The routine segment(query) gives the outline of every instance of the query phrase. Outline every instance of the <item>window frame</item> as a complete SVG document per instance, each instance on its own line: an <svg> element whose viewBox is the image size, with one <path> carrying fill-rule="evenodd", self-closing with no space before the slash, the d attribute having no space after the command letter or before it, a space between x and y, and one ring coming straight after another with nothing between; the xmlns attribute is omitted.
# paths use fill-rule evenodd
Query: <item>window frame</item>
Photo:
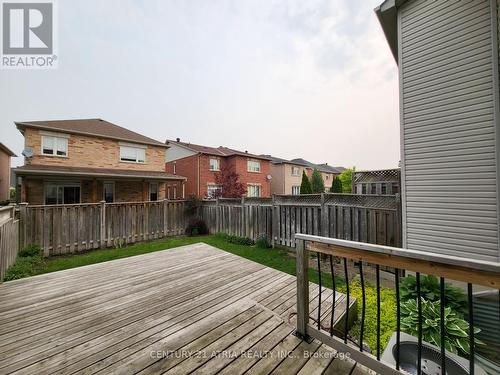
<svg viewBox="0 0 500 375"><path fill-rule="evenodd" d="M45 205L56 205L77 204L81 204L82 194L81 182L66 182L51 181L44 183L43 200ZM74 203L68 203L64 202L64 188L78 188L79 190L78 198L78 202ZM56 187L56 203L47 203L47 193L49 187ZM59 189L62 189L61 197L59 197ZM59 198L61 198L61 202L59 202Z"/></svg>
<svg viewBox="0 0 500 375"><path fill-rule="evenodd" d="M208 185L207 183L207 196L209 199L213 199L214 198L212 194L210 194L210 191L215 189L216 192L216 190L220 190L222 189L221 185L218 185L213 183L209 183Z"/></svg>
<svg viewBox="0 0 500 375"><path fill-rule="evenodd" d="M159 182L154 182L154 181L149 183L149 201L153 202L154 201L158 201L159 199ZM153 200L152 197L153 191L152 187L155 186L156 186L156 190L155 195L156 193L156 199Z"/></svg>
<svg viewBox="0 0 500 375"><path fill-rule="evenodd" d="M54 157L67 158L69 153L69 136L64 135L60 134L42 133L41 138L41 155L45 156ZM52 139L53 145L52 153L46 153L44 145L46 139ZM59 149L59 141L63 140L65 144L65 155L58 155Z"/></svg>
<svg viewBox="0 0 500 375"><path fill-rule="evenodd" d="M147 147L142 145L132 144L120 142L119 145L120 149L119 150L119 161L122 163L145 164L147 160L146 155ZM125 149L130 149L135 151L135 161L130 158L131 159L123 159L122 152ZM140 156L137 154L140 149L143 153L143 160L140 160Z"/></svg>
<svg viewBox="0 0 500 375"><path fill-rule="evenodd" d="M262 171L261 164L260 160L248 159L247 162L247 172L254 173L261 173ZM251 164L253 164L258 165L258 169L253 169L251 168Z"/></svg>
<svg viewBox="0 0 500 375"><path fill-rule="evenodd" d="M293 185L291 191L292 195L297 196L295 195L300 195L300 185ZM295 190L296 192L293 191Z"/></svg>
<svg viewBox="0 0 500 375"><path fill-rule="evenodd" d="M115 201L115 182L113 181L104 181L103 183L103 187L102 191L103 195L102 199L107 203L114 203ZM111 185L112 187L112 198L111 202L108 202L106 199L106 185Z"/></svg>
<svg viewBox="0 0 500 375"><path fill-rule="evenodd" d="M260 184L251 183L247 184L247 191L246 196L249 197L262 197L262 185ZM249 194L250 189L248 188L254 188L252 189L258 188L258 190L259 194L257 195L254 194L250 195Z"/></svg>
<svg viewBox="0 0 500 375"><path fill-rule="evenodd" d="M291 172L292 176L300 176L300 168L296 166L292 166L292 170ZM298 173L294 173L295 169L297 172Z"/></svg>
<svg viewBox="0 0 500 375"><path fill-rule="evenodd" d="M216 172L220 171L220 158L212 157L210 157L209 160L209 171ZM212 161L215 161L217 165L217 168L212 168Z"/></svg>

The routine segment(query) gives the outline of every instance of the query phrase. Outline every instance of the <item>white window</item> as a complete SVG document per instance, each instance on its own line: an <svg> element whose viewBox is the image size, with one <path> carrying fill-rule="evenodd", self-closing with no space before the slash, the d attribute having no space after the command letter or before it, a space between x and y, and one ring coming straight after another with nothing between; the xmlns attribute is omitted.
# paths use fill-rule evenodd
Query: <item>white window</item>
<svg viewBox="0 0 500 375"><path fill-rule="evenodd" d="M300 174L300 170L299 167L293 166L292 169L292 175L294 176L298 176Z"/></svg>
<svg viewBox="0 0 500 375"><path fill-rule="evenodd" d="M120 146L120 161L125 162L145 163L145 148L136 147L128 146L122 146L124 145Z"/></svg>
<svg viewBox="0 0 500 375"><path fill-rule="evenodd" d="M261 186L259 185L254 185L250 184L248 185L247 186L247 196L250 197L260 197L261 195Z"/></svg>
<svg viewBox="0 0 500 375"><path fill-rule="evenodd" d="M247 171L250 172L260 172L261 170L261 166L259 161L252 160L248 160L247 163Z"/></svg>
<svg viewBox="0 0 500 375"><path fill-rule="evenodd" d="M300 186L292 186L292 195L300 195Z"/></svg>
<svg viewBox="0 0 500 375"><path fill-rule="evenodd" d="M211 171L220 171L220 159L214 158L210 158L210 162L209 169Z"/></svg>
<svg viewBox="0 0 500 375"><path fill-rule="evenodd" d="M42 138L42 154L44 155L59 156L63 157L67 156L68 150L68 139L63 137L52 136L44 135Z"/></svg>
<svg viewBox="0 0 500 375"><path fill-rule="evenodd" d="M177 187L175 186L173 186L173 199L177 199Z"/></svg>
<svg viewBox="0 0 500 375"><path fill-rule="evenodd" d="M220 185L210 184L207 189L207 194L208 198L215 198L219 196L221 192L221 188Z"/></svg>

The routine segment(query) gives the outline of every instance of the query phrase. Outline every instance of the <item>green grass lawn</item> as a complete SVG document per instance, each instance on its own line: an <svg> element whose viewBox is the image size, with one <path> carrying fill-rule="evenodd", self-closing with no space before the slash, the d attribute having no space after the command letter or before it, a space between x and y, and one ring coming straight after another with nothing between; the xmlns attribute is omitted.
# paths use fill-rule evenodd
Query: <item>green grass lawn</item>
<svg viewBox="0 0 500 375"><path fill-rule="evenodd" d="M287 250L282 248L273 248L265 249L253 246L231 243L221 236L213 235L211 236L181 237L175 237L144 243L139 243L119 249L112 249L96 250L85 253L43 259L39 256L25 257L18 257L17 263L8 270L5 280L11 280L98 263L177 247L202 242L239 256L292 275L296 274L296 266L295 259L287 254ZM396 325L394 317L395 305L394 291L382 287L382 307L381 338L382 348L385 346ZM374 350L376 346L376 304L374 300L377 291L374 286L366 284L366 313L364 341ZM358 299L358 311L361 312L361 289L358 280L353 280L350 284L350 294ZM322 284L326 287L332 288L331 275L322 272ZM338 291L345 292L345 279L336 276L336 287ZM309 278L311 282L318 284L318 274L316 270L310 269ZM357 322L350 333L359 336L359 325Z"/></svg>

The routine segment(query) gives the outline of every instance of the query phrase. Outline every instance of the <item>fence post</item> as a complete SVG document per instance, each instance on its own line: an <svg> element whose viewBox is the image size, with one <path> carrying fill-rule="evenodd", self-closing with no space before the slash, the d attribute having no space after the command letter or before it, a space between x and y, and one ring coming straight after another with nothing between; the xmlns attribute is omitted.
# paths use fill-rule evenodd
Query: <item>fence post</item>
<svg viewBox="0 0 500 375"><path fill-rule="evenodd" d="M20 233L19 249L20 249L24 248L27 244L27 209L28 203L26 202L22 202L24 203L20 203L20 215L19 228L20 228L19 235Z"/></svg>
<svg viewBox="0 0 500 375"><path fill-rule="evenodd" d="M164 199L163 204L163 237L165 237L167 236L168 228L168 214L167 216L168 208L168 199Z"/></svg>
<svg viewBox="0 0 500 375"><path fill-rule="evenodd" d="M100 200L100 246L101 248L105 248L106 238L106 203L103 199L101 202Z"/></svg>
<svg viewBox="0 0 500 375"><path fill-rule="evenodd" d="M329 235L328 222L328 208L325 204L325 195L323 192L321 195L321 233L323 237L328 237Z"/></svg>
<svg viewBox="0 0 500 375"><path fill-rule="evenodd" d="M276 240L278 236L279 230L279 223L277 223L276 218L277 220L276 207L276 196L274 193L272 196L272 207L271 212L272 218L271 222L272 222L271 228L272 234L272 238L271 243L273 248L274 248L276 244Z"/></svg>
<svg viewBox="0 0 500 375"><path fill-rule="evenodd" d="M305 241L301 239L296 239L296 264L297 286L297 327L295 335L303 339L308 339L307 328L309 317L309 276L308 278L309 258L308 251L305 247Z"/></svg>

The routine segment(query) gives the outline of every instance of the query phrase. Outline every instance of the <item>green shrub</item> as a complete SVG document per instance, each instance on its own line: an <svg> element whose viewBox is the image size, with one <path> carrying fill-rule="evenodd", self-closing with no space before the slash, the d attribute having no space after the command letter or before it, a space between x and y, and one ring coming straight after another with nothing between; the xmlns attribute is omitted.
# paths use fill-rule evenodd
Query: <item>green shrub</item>
<svg viewBox="0 0 500 375"><path fill-rule="evenodd" d="M385 348L392 334L396 329L397 325L396 312L396 304L395 291L388 288L380 287L381 305L381 320L380 329L381 335L380 337L381 351ZM377 347L377 326L376 322L377 316L377 298L375 286L365 282L365 289L366 307L364 328L363 341L367 343L371 349L375 351ZM350 283L350 295L356 298L358 303L358 322L354 325L350 331L351 335L359 339L361 314L362 310L362 296L361 281L355 280ZM342 287L341 289L345 294L345 287Z"/></svg>
<svg viewBox="0 0 500 375"><path fill-rule="evenodd" d="M9 267L3 280L6 281L18 279L31 276L36 273L36 270L40 268L43 264L43 258L40 255L36 256L30 256L18 257L15 264Z"/></svg>
<svg viewBox="0 0 500 375"><path fill-rule="evenodd" d="M252 239L245 237L241 237L233 235L229 235L224 233L217 233L215 236L218 238L223 240L229 243L241 245L252 246L254 243Z"/></svg>
<svg viewBox="0 0 500 375"><path fill-rule="evenodd" d="M311 183L308 177L305 172L306 171L303 171L301 184L300 187L300 194L311 194L312 192L312 188Z"/></svg>
<svg viewBox="0 0 500 375"><path fill-rule="evenodd" d="M445 283L445 306L462 315L467 311L468 304L465 292L463 290L448 283ZM428 301L437 302L435 301L440 301L440 285L439 281L435 276L429 275L422 275L420 278L420 285L421 297ZM401 301L403 302L417 299L417 288L416 277L412 275L409 275L401 279L400 288Z"/></svg>
<svg viewBox="0 0 500 375"><path fill-rule="evenodd" d="M315 168L313 171L311 178L311 185L312 193L323 193L325 192L325 188L323 178L319 170Z"/></svg>
<svg viewBox="0 0 500 375"><path fill-rule="evenodd" d="M470 349L469 344L469 323L464 320L454 311L449 307L445 307L445 347L447 351L457 354L467 355ZM422 334L423 340L437 346L441 345L440 324L440 302L428 301L421 297L422 319ZM418 312L417 299L401 303L401 327L403 331L414 336L418 335ZM475 339L475 344L484 344L479 340ZM475 333L482 331L478 328L474 328Z"/></svg>
<svg viewBox="0 0 500 375"><path fill-rule="evenodd" d="M266 249L270 247L269 242L268 244L267 236L264 234L262 234L258 236L255 242L256 247L263 249Z"/></svg>
<svg viewBox="0 0 500 375"><path fill-rule="evenodd" d="M42 251L41 247L37 244L31 244L19 251L18 256L19 257L26 257L41 256L42 252Z"/></svg>

